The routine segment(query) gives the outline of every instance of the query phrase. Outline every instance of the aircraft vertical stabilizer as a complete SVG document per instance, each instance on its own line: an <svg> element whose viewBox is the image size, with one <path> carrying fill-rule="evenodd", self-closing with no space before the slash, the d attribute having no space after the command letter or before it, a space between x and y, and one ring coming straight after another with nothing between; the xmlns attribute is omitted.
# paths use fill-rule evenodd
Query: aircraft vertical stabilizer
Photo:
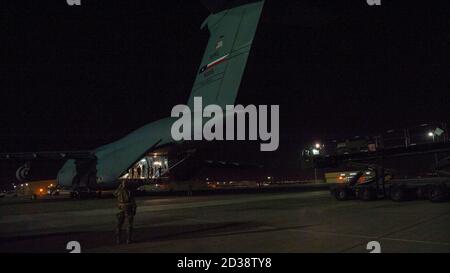
<svg viewBox="0 0 450 273"><path fill-rule="evenodd" d="M259 1L224 9L216 13L211 14L202 24L202 28L207 27L210 33L210 37L195 80L188 104L192 110L194 97L202 97L203 105L216 104L224 108L227 105L233 105L236 99L238 91L258 24L263 7L265 1Z"/></svg>

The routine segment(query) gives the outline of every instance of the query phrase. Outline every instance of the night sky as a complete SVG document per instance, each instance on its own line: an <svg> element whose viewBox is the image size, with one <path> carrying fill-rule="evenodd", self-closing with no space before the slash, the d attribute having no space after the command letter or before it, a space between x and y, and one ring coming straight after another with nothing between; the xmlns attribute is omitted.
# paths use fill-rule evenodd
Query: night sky
<svg viewBox="0 0 450 273"><path fill-rule="evenodd" d="M173 106L187 101L209 34L199 28L209 11L198 1L106 1L82 0L82 7L69 7L64 0L46 1L3 1L0 5L0 69L1 107L0 152L91 149L114 140L147 123L168 116ZM249 104L280 104L281 140L279 152L264 156L274 159L298 155L302 145L311 141L355 134L362 135L432 121L449 121L450 70L449 66L450 20L450 4L446 1L383 1L380 7L369 7L364 0L313 0L291 1L267 0L236 103Z"/></svg>

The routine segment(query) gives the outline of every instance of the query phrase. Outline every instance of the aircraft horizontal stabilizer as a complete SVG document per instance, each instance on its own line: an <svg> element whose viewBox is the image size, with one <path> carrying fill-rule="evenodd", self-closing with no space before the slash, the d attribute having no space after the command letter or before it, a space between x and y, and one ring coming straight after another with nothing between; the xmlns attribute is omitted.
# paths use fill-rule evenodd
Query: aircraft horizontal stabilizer
<svg viewBox="0 0 450 273"><path fill-rule="evenodd" d="M50 152L33 152L11 153L0 153L0 160L10 160L14 159L21 160L40 160L40 159L44 160L53 159L57 160L72 159L96 159L95 155L90 151L52 151Z"/></svg>

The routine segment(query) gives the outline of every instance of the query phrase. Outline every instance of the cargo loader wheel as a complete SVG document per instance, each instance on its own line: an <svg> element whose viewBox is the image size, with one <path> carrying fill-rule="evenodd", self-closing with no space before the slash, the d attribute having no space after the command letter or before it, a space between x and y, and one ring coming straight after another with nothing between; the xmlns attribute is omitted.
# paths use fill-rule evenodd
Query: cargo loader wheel
<svg viewBox="0 0 450 273"><path fill-rule="evenodd" d="M416 197L419 199L428 199L429 197L430 190L429 187L425 186L420 186L422 187L418 187L415 193Z"/></svg>
<svg viewBox="0 0 450 273"><path fill-rule="evenodd" d="M365 201L369 201L374 200L375 196L374 191L369 188L364 188L360 190L358 195L361 200Z"/></svg>
<svg viewBox="0 0 450 273"><path fill-rule="evenodd" d="M341 201L348 200L350 198L350 194L348 189L344 188L339 188L335 190L334 195L337 200Z"/></svg>
<svg viewBox="0 0 450 273"><path fill-rule="evenodd" d="M390 197L392 201L401 202L406 200L406 190L403 188L405 187L392 187L390 191Z"/></svg>
<svg viewBox="0 0 450 273"><path fill-rule="evenodd" d="M429 200L432 202L441 202L446 200L448 196L448 190L445 185L435 185L431 187L429 195Z"/></svg>

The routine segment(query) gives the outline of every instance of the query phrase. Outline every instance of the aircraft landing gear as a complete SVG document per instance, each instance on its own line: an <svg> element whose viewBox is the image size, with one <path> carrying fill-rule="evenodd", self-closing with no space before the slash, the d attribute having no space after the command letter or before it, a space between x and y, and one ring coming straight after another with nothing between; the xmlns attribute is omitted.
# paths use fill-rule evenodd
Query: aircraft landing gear
<svg viewBox="0 0 450 273"><path fill-rule="evenodd" d="M97 190L92 190L89 188L76 188L70 193L70 197L73 199L78 199L78 200L82 199L91 198L101 198L102 194L102 192L101 190L95 191Z"/></svg>

